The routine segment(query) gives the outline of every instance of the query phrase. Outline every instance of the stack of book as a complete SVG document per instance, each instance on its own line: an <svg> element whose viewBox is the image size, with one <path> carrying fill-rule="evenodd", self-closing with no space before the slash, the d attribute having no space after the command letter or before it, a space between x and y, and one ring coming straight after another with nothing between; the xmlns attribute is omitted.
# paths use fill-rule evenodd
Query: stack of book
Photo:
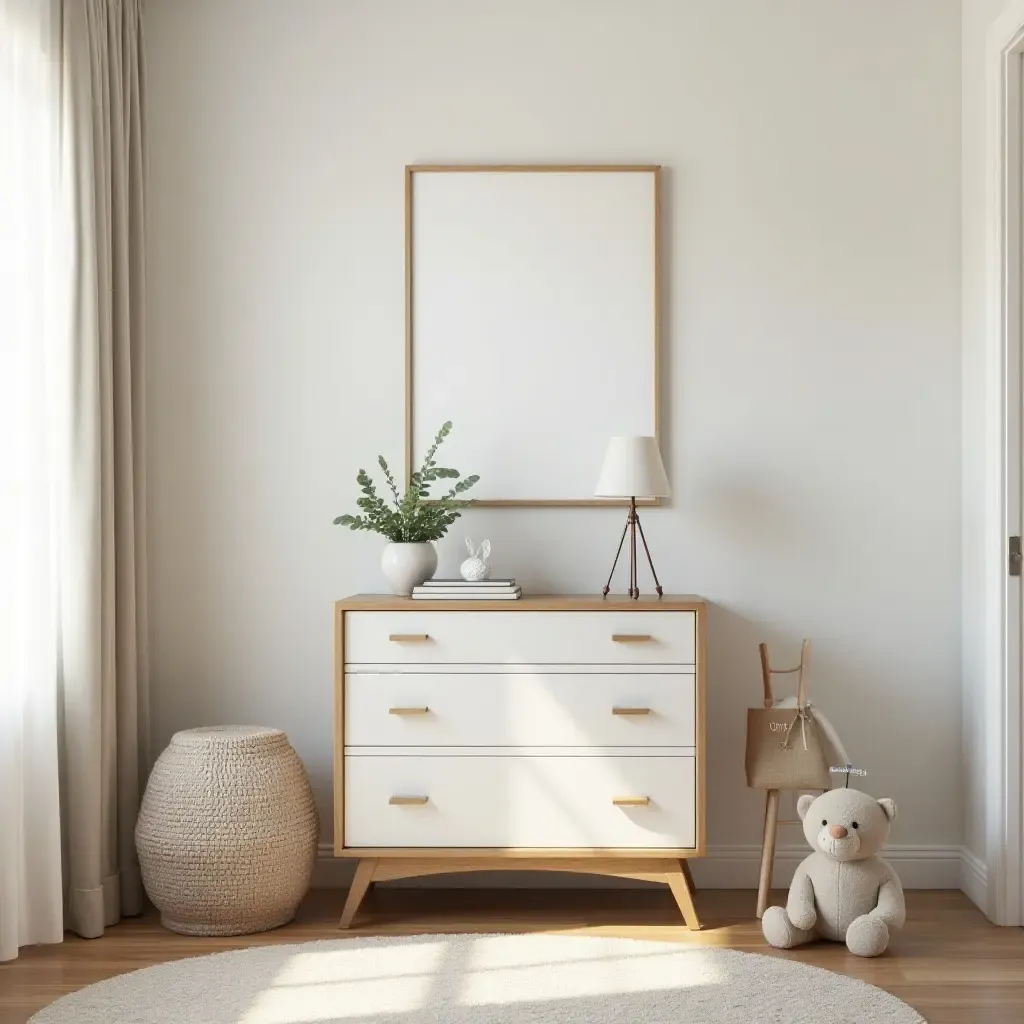
<svg viewBox="0 0 1024 1024"><path fill-rule="evenodd" d="M515 600L521 597L521 588L517 586L514 578L502 579L488 579L475 581L460 579L431 579L414 588L411 598L423 600Z"/></svg>

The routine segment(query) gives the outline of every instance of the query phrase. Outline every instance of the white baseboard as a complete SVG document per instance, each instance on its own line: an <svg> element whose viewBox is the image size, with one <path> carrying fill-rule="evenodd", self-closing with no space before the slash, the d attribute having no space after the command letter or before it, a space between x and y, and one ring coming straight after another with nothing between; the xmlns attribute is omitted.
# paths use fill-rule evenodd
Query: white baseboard
<svg viewBox="0 0 1024 1024"><path fill-rule="evenodd" d="M905 889L962 889L981 907L985 888L985 865L972 854L958 846L892 846L885 849L884 856L893 864ZM468 888L508 887L523 888L590 888L635 887L647 884L597 876L504 871L417 879L392 884L419 887ZM761 847L751 844L709 847L706 857L690 862L696 887L706 889L757 888ZM346 858L335 859L332 844L321 844L312 885L319 888L346 888L350 881L355 862ZM779 888L788 887L795 869L808 852L806 845L790 845L777 847L772 885Z"/></svg>
<svg viewBox="0 0 1024 1024"><path fill-rule="evenodd" d="M967 848L961 848L961 882L960 887L972 902L985 913L987 913L988 897L987 866L983 861Z"/></svg>

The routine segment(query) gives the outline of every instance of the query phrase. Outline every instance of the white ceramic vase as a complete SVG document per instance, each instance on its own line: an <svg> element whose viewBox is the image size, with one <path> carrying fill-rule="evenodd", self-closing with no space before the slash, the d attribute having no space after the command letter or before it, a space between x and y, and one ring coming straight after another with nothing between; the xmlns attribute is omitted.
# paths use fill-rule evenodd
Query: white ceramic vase
<svg viewBox="0 0 1024 1024"><path fill-rule="evenodd" d="M432 542L412 543L401 543L391 542L384 548L381 561L382 569L393 592L398 595L409 596L414 588L430 578L436 570L438 562L436 548Z"/></svg>

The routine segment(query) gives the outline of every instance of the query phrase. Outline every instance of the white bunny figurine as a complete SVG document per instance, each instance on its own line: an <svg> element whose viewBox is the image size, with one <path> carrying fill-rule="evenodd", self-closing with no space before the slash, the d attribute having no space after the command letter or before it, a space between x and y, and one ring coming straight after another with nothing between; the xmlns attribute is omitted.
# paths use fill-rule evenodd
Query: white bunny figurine
<svg viewBox="0 0 1024 1024"><path fill-rule="evenodd" d="M473 541L467 537L466 544L469 556L460 566L460 572L464 580L474 582L487 579L490 574L490 566L485 563L491 552L490 540L485 539L478 550L475 549Z"/></svg>

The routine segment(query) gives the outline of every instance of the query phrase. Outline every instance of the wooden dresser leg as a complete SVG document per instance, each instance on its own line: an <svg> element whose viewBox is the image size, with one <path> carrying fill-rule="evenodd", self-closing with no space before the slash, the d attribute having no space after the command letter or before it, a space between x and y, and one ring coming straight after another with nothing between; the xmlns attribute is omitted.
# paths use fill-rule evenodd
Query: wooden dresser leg
<svg viewBox="0 0 1024 1024"><path fill-rule="evenodd" d="M780 790L767 790L763 841L759 878L756 915L758 919L762 918L768 905L772 881L776 840Z"/></svg>
<svg viewBox="0 0 1024 1024"><path fill-rule="evenodd" d="M375 859L364 859L359 861L344 905L339 925L340 929L346 929L350 926L355 915L373 880L374 873L377 863Z"/></svg>
<svg viewBox="0 0 1024 1024"><path fill-rule="evenodd" d="M691 930L699 930L701 926L692 897L692 893L688 879L688 869L685 861L681 860L677 870L666 873L664 877L671 890L687 926Z"/></svg>

